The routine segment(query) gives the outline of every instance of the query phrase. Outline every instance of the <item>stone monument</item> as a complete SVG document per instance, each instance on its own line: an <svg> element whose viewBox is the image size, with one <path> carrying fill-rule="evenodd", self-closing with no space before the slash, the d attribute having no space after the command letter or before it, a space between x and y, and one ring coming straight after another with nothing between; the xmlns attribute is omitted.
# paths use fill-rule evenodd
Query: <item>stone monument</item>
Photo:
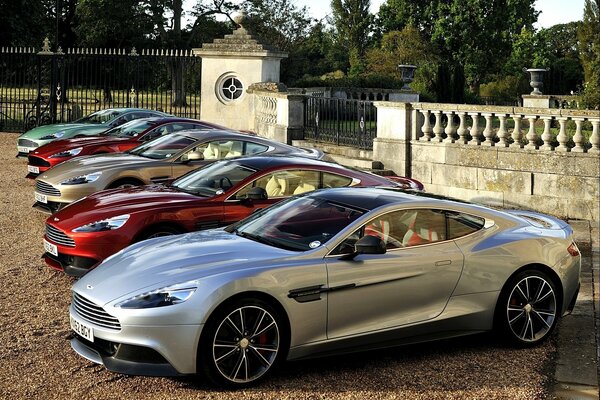
<svg viewBox="0 0 600 400"><path fill-rule="evenodd" d="M287 57L287 53L279 51L261 42L247 31L244 27L247 17L242 13L235 17L235 21L240 27L221 39L216 39L211 43L203 44L202 48L194 49L194 53L202 58L201 97L201 119L207 121L223 125L233 129L248 129L252 127L251 118L253 111L252 96L247 94L247 89L254 84L264 82L271 82L278 83L280 78L280 63L282 59Z"/></svg>

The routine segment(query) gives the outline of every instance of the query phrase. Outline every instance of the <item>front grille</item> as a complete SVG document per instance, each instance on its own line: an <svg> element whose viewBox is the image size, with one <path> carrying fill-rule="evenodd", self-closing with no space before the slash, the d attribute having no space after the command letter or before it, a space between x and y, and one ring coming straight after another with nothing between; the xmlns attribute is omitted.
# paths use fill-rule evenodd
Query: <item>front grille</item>
<svg viewBox="0 0 600 400"><path fill-rule="evenodd" d="M41 158L35 156L29 155L28 156L28 164L32 166L45 167L50 167L51 165L49 162Z"/></svg>
<svg viewBox="0 0 600 400"><path fill-rule="evenodd" d="M37 180L36 182L36 186L35 190L39 193L45 195L53 196L58 197L61 195L60 191L51 185L45 182Z"/></svg>
<svg viewBox="0 0 600 400"><path fill-rule="evenodd" d="M18 146L30 147L34 147L37 148L38 146L39 145L35 142L27 139L18 139Z"/></svg>
<svg viewBox="0 0 600 400"><path fill-rule="evenodd" d="M75 243L73 239L67 235L62 231L49 224L46 224L46 236L53 242L65 246L71 247L75 247Z"/></svg>
<svg viewBox="0 0 600 400"><path fill-rule="evenodd" d="M73 292L72 305L77 312L84 320L93 324L107 329L116 330L120 330L121 326L119 320L115 317L110 315L101 307L75 292Z"/></svg>

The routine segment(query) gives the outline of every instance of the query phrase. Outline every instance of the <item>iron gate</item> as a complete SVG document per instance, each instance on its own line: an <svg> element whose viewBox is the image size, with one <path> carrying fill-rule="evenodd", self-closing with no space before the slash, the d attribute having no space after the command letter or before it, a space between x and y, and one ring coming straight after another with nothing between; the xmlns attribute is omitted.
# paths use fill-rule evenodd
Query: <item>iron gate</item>
<svg viewBox="0 0 600 400"><path fill-rule="evenodd" d="M377 111L372 101L306 96L304 123L304 138L310 140L354 147L371 150L373 146L373 140L376 136L377 124Z"/></svg>
<svg viewBox="0 0 600 400"><path fill-rule="evenodd" d="M134 49L128 52L118 49L68 49L66 54L59 49L55 52L50 51L47 39L41 51L30 48L0 48L0 131L21 132L39 125L72 121L97 110L112 107L137 107L159 110L182 117L198 118L200 114L200 60L189 51L173 50L144 50L139 53Z"/></svg>

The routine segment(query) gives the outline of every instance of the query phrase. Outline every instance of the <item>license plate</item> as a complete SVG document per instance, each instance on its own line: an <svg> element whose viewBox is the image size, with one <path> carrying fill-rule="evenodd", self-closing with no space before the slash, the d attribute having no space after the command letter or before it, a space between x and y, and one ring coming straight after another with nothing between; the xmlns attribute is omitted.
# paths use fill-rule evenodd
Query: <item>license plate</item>
<svg viewBox="0 0 600 400"><path fill-rule="evenodd" d="M48 200L47 196L36 192L34 194L35 200L42 203L47 204Z"/></svg>
<svg viewBox="0 0 600 400"><path fill-rule="evenodd" d="M93 328L86 323L82 322L70 315L70 323L72 330L78 334L93 343L94 339Z"/></svg>
<svg viewBox="0 0 600 400"><path fill-rule="evenodd" d="M28 147L21 146L17 146L18 152L21 153L28 153L34 150Z"/></svg>
<svg viewBox="0 0 600 400"><path fill-rule="evenodd" d="M39 167L35 166L28 165L27 168L28 172L32 173L39 174Z"/></svg>
<svg viewBox="0 0 600 400"><path fill-rule="evenodd" d="M43 238L43 243L45 251L57 257L58 255L57 246L51 243L44 239Z"/></svg>

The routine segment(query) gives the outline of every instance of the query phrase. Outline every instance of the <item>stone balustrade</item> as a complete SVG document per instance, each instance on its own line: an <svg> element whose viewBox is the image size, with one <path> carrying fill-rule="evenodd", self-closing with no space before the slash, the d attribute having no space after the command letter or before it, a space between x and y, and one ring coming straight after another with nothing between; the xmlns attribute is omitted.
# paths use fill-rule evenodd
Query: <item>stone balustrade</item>
<svg viewBox="0 0 600 400"><path fill-rule="evenodd" d="M251 124L248 129L253 131L260 135L286 143L290 143L294 139L298 139L302 137L302 133L304 120L304 95L276 90L266 90L255 87L250 87L247 92L251 96L253 104L253 116Z"/></svg>
<svg viewBox="0 0 600 400"><path fill-rule="evenodd" d="M377 102L377 137L374 141L373 159L400 175L406 175L422 181L427 191L475 202L506 208L525 208L564 217L600 221L600 115L598 111L464 105L424 103Z"/></svg>
<svg viewBox="0 0 600 400"><path fill-rule="evenodd" d="M495 146L531 150L589 153L600 153L600 117L597 111L585 110L541 109L518 107L499 107L426 103L413 103L412 107L419 114L413 123L417 123L415 140L449 143L456 143L490 147ZM589 138L583 135L583 128L586 123L590 124L593 132ZM574 125L574 135L568 135L568 125ZM558 126L558 134L554 134L551 128L553 124Z"/></svg>

